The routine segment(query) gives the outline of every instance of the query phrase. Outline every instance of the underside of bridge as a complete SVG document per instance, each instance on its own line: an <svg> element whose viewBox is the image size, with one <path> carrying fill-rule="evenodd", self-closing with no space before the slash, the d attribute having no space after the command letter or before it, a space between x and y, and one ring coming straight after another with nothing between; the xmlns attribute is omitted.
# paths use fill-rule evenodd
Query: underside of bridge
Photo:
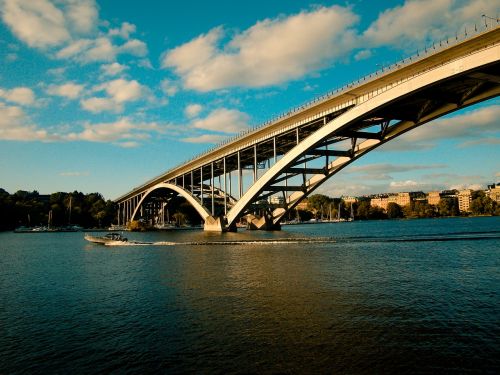
<svg viewBox="0 0 500 375"><path fill-rule="evenodd" d="M368 152L404 133L444 115L500 95L500 76L498 37L496 43L482 52L467 55L459 60L445 63L370 92L364 92L339 107L319 113L311 119L269 134L261 139L254 139L246 145L236 147L220 156L151 185L120 203L119 219L123 222L140 219L157 223L171 200L178 195L182 196L197 210L205 224L205 230L223 231L234 230L240 218L245 217L249 228L272 230L279 229L280 223L297 204L332 176Z"/></svg>

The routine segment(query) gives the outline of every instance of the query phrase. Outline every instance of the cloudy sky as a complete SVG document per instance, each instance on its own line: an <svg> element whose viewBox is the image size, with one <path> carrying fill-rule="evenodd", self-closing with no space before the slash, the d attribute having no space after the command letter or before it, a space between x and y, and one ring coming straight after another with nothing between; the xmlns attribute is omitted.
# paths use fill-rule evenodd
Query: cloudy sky
<svg viewBox="0 0 500 375"><path fill-rule="evenodd" d="M204 1L106 0L0 0L0 186L12 193L17 190L101 192L107 199L113 199L224 139L250 127L257 125L329 91L444 39L492 22L482 14L495 18L500 12L500 0L362 0L340 1L256 0L242 4L232 1ZM334 195L484 186L500 179L500 99L495 99L433 122L402 137L359 160L323 186L321 192Z"/></svg>

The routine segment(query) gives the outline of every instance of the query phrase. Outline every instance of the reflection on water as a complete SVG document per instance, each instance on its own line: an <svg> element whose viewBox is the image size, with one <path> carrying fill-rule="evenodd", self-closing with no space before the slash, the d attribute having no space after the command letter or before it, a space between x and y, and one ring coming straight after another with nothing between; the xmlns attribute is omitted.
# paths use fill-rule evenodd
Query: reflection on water
<svg viewBox="0 0 500 375"><path fill-rule="evenodd" d="M500 218L367 222L290 226L279 232L248 232L216 234L197 231L168 233L126 234L133 241L149 242L147 245L106 247L86 243L81 233L29 234L0 233L0 373L100 373L104 372L137 373L177 372L190 373L306 373L497 372L499 365L500 277L499 266Z"/></svg>

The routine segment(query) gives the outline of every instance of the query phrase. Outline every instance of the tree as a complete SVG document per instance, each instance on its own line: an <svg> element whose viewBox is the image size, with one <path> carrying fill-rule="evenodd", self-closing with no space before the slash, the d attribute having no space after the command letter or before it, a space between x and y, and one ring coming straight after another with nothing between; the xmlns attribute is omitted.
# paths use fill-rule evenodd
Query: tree
<svg viewBox="0 0 500 375"><path fill-rule="evenodd" d="M314 194L308 198L308 207L314 211L319 211L323 208L325 209L330 206L328 204L333 203L333 199L325 195L319 194Z"/></svg>
<svg viewBox="0 0 500 375"><path fill-rule="evenodd" d="M54 193L49 196L42 196L36 191L30 192L21 190L11 195L3 189L0 189L0 230L4 230L13 229L17 226L23 225L28 226L43 225L47 225L49 212L52 211L52 220L51 225L54 227L67 225L69 220L69 203L71 198L72 213L71 218L71 224L78 224L85 227L108 226L116 219L116 206L114 202L110 201L104 201L102 195L98 193L84 194L77 191L70 193L60 192Z"/></svg>
<svg viewBox="0 0 500 375"><path fill-rule="evenodd" d="M369 219L383 219L387 218L387 216L382 208L375 206L370 206L368 216Z"/></svg>
<svg viewBox="0 0 500 375"><path fill-rule="evenodd" d="M438 212L440 216L457 216L459 215L459 211L457 202L456 198L446 197L440 200L437 206Z"/></svg>
<svg viewBox="0 0 500 375"><path fill-rule="evenodd" d="M303 222L311 220L313 216L311 211L305 210L298 210L297 213L298 211L299 220Z"/></svg>
<svg viewBox="0 0 500 375"><path fill-rule="evenodd" d="M360 219L369 219L371 205L369 200L363 200L359 202L356 213L356 217L358 217Z"/></svg>
<svg viewBox="0 0 500 375"><path fill-rule="evenodd" d="M401 208L398 204L394 202L389 202L387 208L387 215L389 219L392 219L399 218L403 217L403 213Z"/></svg>
<svg viewBox="0 0 500 375"><path fill-rule="evenodd" d="M495 214L497 203L490 198L486 196L486 194L482 191L478 191L473 193L473 198L471 202L470 207L471 212L475 215L491 215Z"/></svg>

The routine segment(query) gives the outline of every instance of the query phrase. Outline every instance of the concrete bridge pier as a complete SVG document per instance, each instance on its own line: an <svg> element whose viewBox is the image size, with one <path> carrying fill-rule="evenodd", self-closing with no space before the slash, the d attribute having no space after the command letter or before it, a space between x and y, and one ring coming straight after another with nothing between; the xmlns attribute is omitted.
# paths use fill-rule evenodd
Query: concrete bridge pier
<svg viewBox="0 0 500 375"><path fill-rule="evenodd" d="M279 223L275 224L271 215L265 215L261 217L257 217L253 215L247 215L247 229L252 230L278 231L281 230L281 226Z"/></svg>
<svg viewBox="0 0 500 375"><path fill-rule="evenodd" d="M213 232L235 232L237 231L236 226L234 223L230 225L228 225L227 220L225 217L219 217L215 218L210 216L205 219L204 227L204 231Z"/></svg>

